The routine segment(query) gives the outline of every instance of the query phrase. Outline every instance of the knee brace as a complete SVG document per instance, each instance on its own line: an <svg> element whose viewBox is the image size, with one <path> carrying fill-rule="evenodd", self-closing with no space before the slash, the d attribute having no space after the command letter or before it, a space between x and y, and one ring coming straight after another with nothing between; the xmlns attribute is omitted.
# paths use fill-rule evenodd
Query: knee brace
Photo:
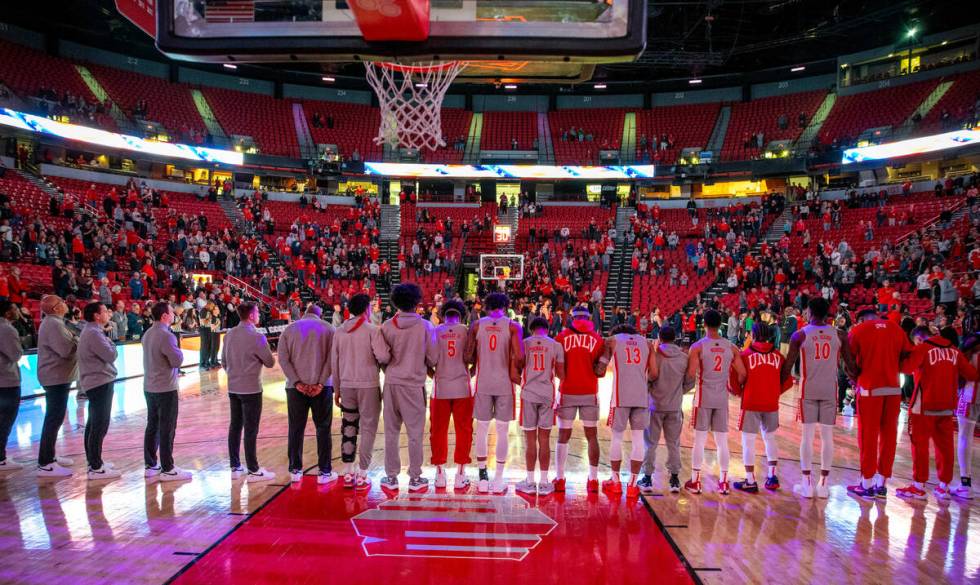
<svg viewBox="0 0 980 585"><path fill-rule="evenodd" d="M642 461L645 459L646 451L646 445L644 439L644 430L631 430L631 452L630 457L632 461Z"/></svg>
<svg viewBox="0 0 980 585"><path fill-rule="evenodd" d="M612 461L622 461L622 451L623 431L613 431L610 445L609 456Z"/></svg>
<svg viewBox="0 0 980 585"><path fill-rule="evenodd" d="M350 409L341 407L342 414L341 423L341 458L343 463L352 463L355 457L359 427L359 412L356 408Z"/></svg>

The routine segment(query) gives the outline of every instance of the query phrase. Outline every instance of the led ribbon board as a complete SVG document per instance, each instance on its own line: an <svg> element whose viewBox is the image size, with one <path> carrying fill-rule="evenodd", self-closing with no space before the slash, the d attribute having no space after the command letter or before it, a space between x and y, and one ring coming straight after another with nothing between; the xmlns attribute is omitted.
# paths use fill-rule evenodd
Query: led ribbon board
<svg viewBox="0 0 980 585"><path fill-rule="evenodd" d="M0 111L0 124L27 131L39 133L113 149L135 152L162 157L177 158L199 162L216 163L239 166L243 164L243 154L239 152L180 144L152 141L132 136L114 133L89 127L59 122L46 118L3 108Z"/></svg>
<svg viewBox="0 0 980 585"><path fill-rule="evenodd" d="M960 130L956 131L906 140L864 147L845 149L841 163L846 164L858 163L867 161L882 160L943 150L954 149L980 144L980 130Z"/></svg>
<svg viewBox="0 0 980 585"><path fill-rule="evenodd" d="M499 179L566 179L611 180L653 179L654 175L654 165L608 166L560 166L538 165L456 165L393 163L376 163L368 162L364 165L366 174L371 175L410 178L476 178Z"/></svg>

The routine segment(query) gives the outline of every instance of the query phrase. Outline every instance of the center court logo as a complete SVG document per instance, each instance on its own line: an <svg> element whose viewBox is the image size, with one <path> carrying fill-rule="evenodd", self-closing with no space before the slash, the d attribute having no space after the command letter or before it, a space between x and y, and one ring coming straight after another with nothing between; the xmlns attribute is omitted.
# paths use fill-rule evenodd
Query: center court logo
<svg viewBox="0 0 980 585"><path fill-rule="evenodd" d="M515 496L496 497L444 494L411 494L381 503L378 508L365 511L351 519L355 532L364 539L362 545L367 556L441 557L522 561L555 527L556 522L539 510L530 508L525 500Z"/></svg>

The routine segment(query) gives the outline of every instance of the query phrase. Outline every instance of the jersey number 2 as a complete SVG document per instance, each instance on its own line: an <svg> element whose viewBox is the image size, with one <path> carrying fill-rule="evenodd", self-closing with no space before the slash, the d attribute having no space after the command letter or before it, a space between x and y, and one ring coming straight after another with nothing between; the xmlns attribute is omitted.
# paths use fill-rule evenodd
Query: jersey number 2
<svg viewBox="0 0 980 585"><path fill-rule="evenodd" d="M717 372L721 372L722 368L723 358L719 355L713 356L714 360L714 364L713 371Z"/></svg>

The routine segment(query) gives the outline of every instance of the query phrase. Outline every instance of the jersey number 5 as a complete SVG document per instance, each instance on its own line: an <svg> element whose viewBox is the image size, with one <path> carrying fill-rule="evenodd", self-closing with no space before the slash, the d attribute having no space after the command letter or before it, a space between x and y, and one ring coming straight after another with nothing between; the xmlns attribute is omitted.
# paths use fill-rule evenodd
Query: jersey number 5
<svg viewBox="0 0 980 585"><path fill-rule="evenodd" d="M447 340L447 358L454 358L456 355L456 340Z"/></svg>

